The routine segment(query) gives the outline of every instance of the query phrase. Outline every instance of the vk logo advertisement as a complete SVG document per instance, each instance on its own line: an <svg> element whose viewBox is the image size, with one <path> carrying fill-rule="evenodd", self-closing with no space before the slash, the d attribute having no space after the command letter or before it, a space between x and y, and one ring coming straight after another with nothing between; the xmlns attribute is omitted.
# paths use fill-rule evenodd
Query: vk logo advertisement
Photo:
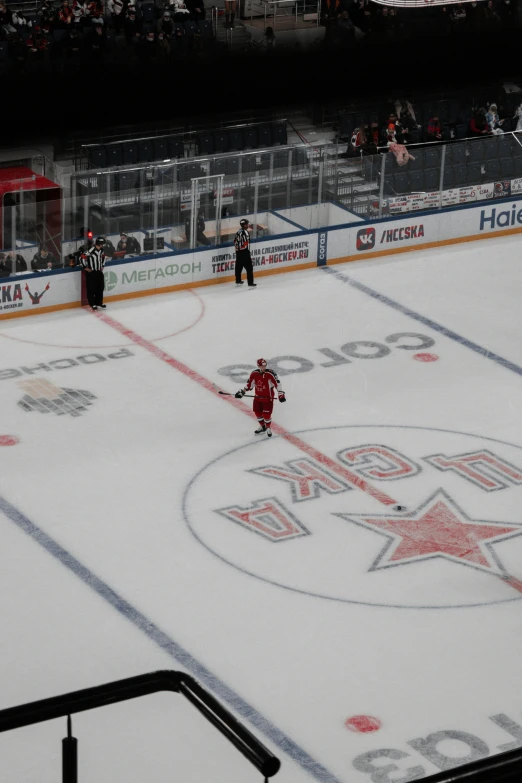
<svg viewBox="0 0 522 783"><path fill-rule="evenodd" d="M327 264L327 241L328 235L326 231L318 233L318 241L317 266L323 266Z"/></svg>
<svg viewBox="0 0 522 783"><path fill-rule="evenodd" d="M376 235L375 228L364 228L359 230L357 234L356 245L356 249L359 251L373 249L375 246L376 239Z"/></svg>

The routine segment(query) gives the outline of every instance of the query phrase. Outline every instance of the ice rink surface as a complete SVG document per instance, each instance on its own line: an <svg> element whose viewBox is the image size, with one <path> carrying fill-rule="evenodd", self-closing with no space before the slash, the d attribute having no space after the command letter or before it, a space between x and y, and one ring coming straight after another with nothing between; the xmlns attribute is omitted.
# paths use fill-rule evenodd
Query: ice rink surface
<svg viewBox="0 0 522 783"><path fill-rule="evenodd" d="M263 278L255 290L224 285L115 303L95 314L86 309L2 322L0 329L0 484L2 661L0 708L159 669L189 671L227 706L284 762L278 781L410 781L522 743L521 651L522 641L522 353L520 303L522 299L522 239L513 237ZM73 726L80 743L80 779L86 783L164 781L245 783L260 776L182 697L158 695L74 717ZM50 783L59 779L65 720L0 735L0 781ZM288 403L274 405L274 437L255 436L251 402L217 394L239 389L260 356L279 372Z"/></svg>

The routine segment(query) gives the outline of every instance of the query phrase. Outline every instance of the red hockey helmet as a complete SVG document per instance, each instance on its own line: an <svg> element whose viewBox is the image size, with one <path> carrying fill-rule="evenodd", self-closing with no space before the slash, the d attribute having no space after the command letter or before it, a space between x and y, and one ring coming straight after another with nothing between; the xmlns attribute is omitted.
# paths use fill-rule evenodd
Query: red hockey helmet
<svg viewBox="0 0 522 783"><path fill-rule="evenodd" d="M261 368L266 368L267 366L267 362L265 359L261 358L257 360L257 366Z"/></svg>

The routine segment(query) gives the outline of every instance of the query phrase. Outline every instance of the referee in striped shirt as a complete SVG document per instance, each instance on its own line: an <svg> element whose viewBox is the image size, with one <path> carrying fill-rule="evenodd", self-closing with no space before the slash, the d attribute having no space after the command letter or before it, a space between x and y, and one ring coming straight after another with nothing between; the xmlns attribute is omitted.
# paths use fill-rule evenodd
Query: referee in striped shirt
<svg viewBox="0 0 522 783"><path fill-rule="evenodd" d="M235 233L234 244L236 253L235 274L236 285L241 285L245 282L241 280L241 275L244 268L246 270L248 286L253 287L257 286L254 282L252 261L250 251L250 236L247 229L253 228L247 219L240 220L240 229Z"/></svg>
<svg viewBox="0 0 522 783"><path fill-rule="evenodd" d="M94 246L81 256L80 261L86 273L86 286L88 303L95 312L100 307L104 309L107 305L103 304L104 278L105 254L103 249L105 242L104 237L98 237L95 241Z"/></svg>

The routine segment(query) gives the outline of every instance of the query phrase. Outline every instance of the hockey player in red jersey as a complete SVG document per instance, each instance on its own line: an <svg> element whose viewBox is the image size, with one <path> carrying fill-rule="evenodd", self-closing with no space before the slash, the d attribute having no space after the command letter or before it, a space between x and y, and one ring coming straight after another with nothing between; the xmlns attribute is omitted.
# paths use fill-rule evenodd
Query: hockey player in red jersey
<svg viewBox="0 0 522 783"><path fill-rule="evenodd" d="M259 434L266 431L268 437L272 437L271 424L273 405L276 393L280 402L286 402L285 393L280 389L280 385L278 377L276 373L268 368L266 360L262 359L257 359L257 368L251 374L245 387L237 392L234 396L239 399L243 397L245 393L254 387L255 392L255 396L253 404L253 410L259 424L259 428L255 430L255 434Z"/></svg>

